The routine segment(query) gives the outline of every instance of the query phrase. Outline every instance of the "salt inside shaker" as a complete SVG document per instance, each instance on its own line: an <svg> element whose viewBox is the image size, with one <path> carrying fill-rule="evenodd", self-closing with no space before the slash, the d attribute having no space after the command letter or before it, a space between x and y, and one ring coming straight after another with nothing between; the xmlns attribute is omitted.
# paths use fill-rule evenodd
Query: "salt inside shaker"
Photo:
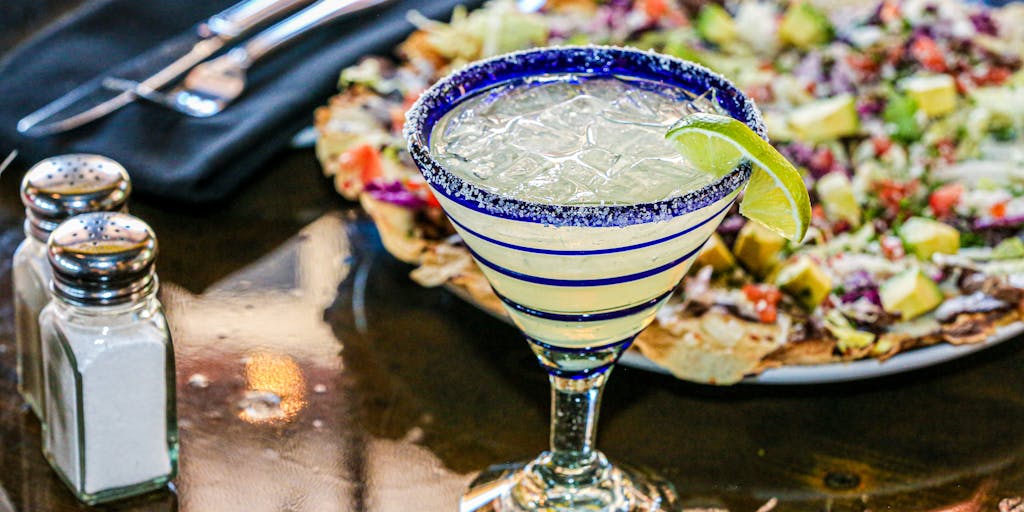
<svg viewBox="0 0 1024 512"><path fill-rule="evenodd" d="M122 165L104 156L85 154L70 154L49 158L34 165L25 175L21 184L21 196L26 212L25 231L26 237L14 254L12 272L16 325L16 359L19 391L40 420L45 420L44 409L43 367L38 326L38 315L49 300L48 288L51 274L46 255L46 241L49 235L63 220L74 215L94 211L116 211L124 208L131 190L128 174Z"/></svg>
<svg viewBox="0 0 1024 512"><path fill-rule="evenodd" d="M124 213L90 213L70 218L53 231L48 241L48 256L53 270L52 299L39 316L45 366L47 428L43 435L43 447L47 460L81 501L92 504L146 492L166 485L176 472L178 445L175 412L173 348L166 320L156 294L158 286L154 265L158 245L152 229L140 219Z"/></svg>

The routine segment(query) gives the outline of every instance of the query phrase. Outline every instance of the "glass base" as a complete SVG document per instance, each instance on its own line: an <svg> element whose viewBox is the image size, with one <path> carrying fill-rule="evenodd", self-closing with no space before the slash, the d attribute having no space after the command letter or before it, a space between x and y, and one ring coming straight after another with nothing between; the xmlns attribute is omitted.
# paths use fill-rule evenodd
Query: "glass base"
<svg viewBox="0 0 1024 512"><path fill-rule="evenodd" d="M528 463L513 463L493 466L482 472L472 483L468 492L462 497L460 512L478 511L483 512L529 511L565 512L586 510L596 512L631 512L676 511L677 494L671 483L647 470L610 464L604 455L596 452L591 467L579 472L579 479L573 475L555 475L549 452Z"/></svg>
<svg viewBox="0 0 1024 512"><path fill-rule="evenodd" d="M44 457L58 477L75 496L81 502L87 505L92 506L113 501L144 494L164 488L171 488L173 492L177 493L170 484L176 474L176 468L172 467L170 474L156 477L149 480L137 483L90 493L75 484L65 473L62 467L57 463L52 454L44 449Z"/></svg>

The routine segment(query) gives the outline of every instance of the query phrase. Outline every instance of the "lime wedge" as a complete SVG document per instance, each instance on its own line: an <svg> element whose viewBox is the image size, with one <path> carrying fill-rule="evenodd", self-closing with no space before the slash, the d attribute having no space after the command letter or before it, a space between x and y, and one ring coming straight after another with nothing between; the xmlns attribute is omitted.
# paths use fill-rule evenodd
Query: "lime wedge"
<svg viewBox="0 0 1024 512"><path fill-rule="evenodd" d="M789 240L799 242L804 239L811 215L810 200L802 178L794 166L774 148L743 123L731 117L707 113L696 113L683 118L667 131L666 138L674 142L681 153L698 169L721 176L729 172L744 159L752 163L754 170L740 206L740 212L745 216L762 224Z"/></svg>

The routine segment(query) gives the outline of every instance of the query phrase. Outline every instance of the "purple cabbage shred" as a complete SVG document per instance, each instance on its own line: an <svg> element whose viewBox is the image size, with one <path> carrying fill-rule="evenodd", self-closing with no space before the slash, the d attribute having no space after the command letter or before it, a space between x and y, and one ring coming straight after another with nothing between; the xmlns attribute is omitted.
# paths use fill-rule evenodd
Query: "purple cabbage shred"
<svg viewBox="0 0 1024 512"><path fill-rule="evenodd" d="M813 147L809 145L797 142L793 142L780 147L780 152L791 161L802 166L806 166L815 155L815 151Z"/></svg>
<svg viewBox="0 0 1024 512"><path fill-rule="evenodd" d="M980 12L970 15L969 19L978 33L994 36L998 36L998 27L995 21L992 17L990 11L980 11Z"/></svg>
<svg viewBox="0 0 1024 512"><path fill-rule="evenodd" d="M425 200L405 188L400 182L396 181L384 184L378 181L374 181L366 185L365 190L370 196L378 200L386 202L407 208L414 209L424 207L426 204Z"/></svg>
<svg viewBox="0 0 1024 512"><path fill-rule="evenodd" d="M854 71L845 60L838 60L832 67L829 77L829 84L831 88L832 94L851 93L855 92L856 77Z"/></svg>
<svg viewBox="0 0 1024 512"><path fill-rule="evenodd" d="M858 100L856 107L858 113L863 116L877 116L884 110L885 102L878 98L865 97Z"/></svg>
<svg viewBox="0 0 1024 512"><path fill-rule="evenodd" d="M793 68L793 75L796 77L806 81L815 83L824 81L825 77L822 55L817 51L811 51Z"/></svg>
<svg viewBox="0 0 1024 512"><path fill-rule="evenodd" d="M723 220L717 229L717 232L721 234L729 234L738 233L746 223L746 219L740 215L734 215L729 216Z"/></svg>
<svg viewBox="0 0 1024 512"><path fill-rule="evenodd" d="M841 297L841 301L845 304L851 303L863 298L872 304L878 306L882 305L877 285L874 280L868 272L861 270L853 273L846 277L843 284L845 292Z"/></svg>
<svg viewBox="0 0 1024 512"><path fill-rule="evenodd" d="M844 293L841 298L841 301L845 304L853 303L863 298L872 304L881 307L882 304L879 293L877 289L865 289L863 290L853 291Z"/></svg>
<svg viewBox="0 0 1024 512"><path fill-rule="evenodd" d="M1024 224L1024 215L1015 215L998 218L989 217L976 219L973 224L974 228L980 230L994 228L1016 227Z"/></svg>

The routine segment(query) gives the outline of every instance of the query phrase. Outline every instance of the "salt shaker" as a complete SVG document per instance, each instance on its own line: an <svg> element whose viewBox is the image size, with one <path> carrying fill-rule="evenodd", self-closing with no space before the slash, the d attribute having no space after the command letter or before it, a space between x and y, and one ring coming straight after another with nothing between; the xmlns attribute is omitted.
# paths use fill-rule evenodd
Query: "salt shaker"
<svg viewBox="0 0 1024 512"><path fill-rule="evenodd" d="M38 326L38 315L49 300L48 288L51 274L46 255L46 239L62 220L74 215L94 211L116 211L125 208L131 187L127 172L120 164L104 156L84 154L71 154L49 158L34 165L24 176L21 186L21 197L26 209L25 238L14 254L12 271L16 324L16 354L18 383L21 394L40 420L45 421L44 408L43 367Z"/></svg>
<svg viewBox="0 0 1024 512"><path fill-rule="evenodd" d="M92 504L146 492L164 486L176 473L178 445L175 411L173 347L162 307L156 296L158 284L154 266L158 243L151 228L138 218L122 213L89 213L70 218L53 231L48 242L48 257L53 273L51 300L39 317L45 367L47 425L42 436L45 457L81 501Z"/></svg>

